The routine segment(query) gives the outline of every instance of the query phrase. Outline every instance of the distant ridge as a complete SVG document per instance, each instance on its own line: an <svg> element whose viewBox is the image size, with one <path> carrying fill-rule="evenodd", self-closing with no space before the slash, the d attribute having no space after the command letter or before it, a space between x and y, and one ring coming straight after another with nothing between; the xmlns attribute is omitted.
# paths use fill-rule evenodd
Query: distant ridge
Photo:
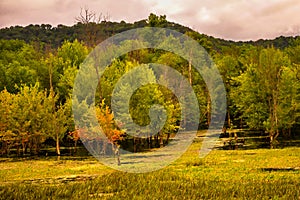
<svg viewBox="0 0 300 200"><path fill-rule="evenodd" d="M130 29L149 26L148 21L144 19L133 23L127 23L123 21L119 22L103 21L100 23L90 23L86 24L78 23L72 26L58 25L56 28L48 24L34 25L32 24L24 27L20 26L14 26L7 28L0 28L0 39L16 39L23 40L28 43L37 42L43 43L49 45L53 48L61 46L62 42L66 40L72 41L76 39L83 41L88 44L89 43L96 44L113 35ZM250 45L266 47L274 46L272 47L283 49L289 46L300 44L299 36L291 37L287 37L281 36L274 39L262 39L255 41L238 42L236 41L226 40L202 34L182 25L168 21L160 26L160 27L169 28L184 33L190 33L189 35L200 42L205 47L220 52L223 46L229 47L236 45Z"/></svg>

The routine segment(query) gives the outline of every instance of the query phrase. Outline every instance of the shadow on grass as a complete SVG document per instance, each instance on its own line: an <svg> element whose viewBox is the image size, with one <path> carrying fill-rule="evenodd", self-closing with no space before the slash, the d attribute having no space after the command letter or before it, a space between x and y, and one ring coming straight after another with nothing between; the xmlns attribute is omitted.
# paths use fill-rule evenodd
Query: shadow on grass
<svg viewBox="0 0 300 200"><path fill-rule="evenodd" d="M281 172L296 171L300 171L300 168L296 168L288 167L286 168L260 168L261 171L270 172Z"/></svg>

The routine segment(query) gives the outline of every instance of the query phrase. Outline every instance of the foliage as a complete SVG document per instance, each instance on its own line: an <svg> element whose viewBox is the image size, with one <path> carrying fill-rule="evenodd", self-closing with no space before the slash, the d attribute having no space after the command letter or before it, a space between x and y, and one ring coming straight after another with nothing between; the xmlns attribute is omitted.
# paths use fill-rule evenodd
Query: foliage
<svg viewBox="0 0 300 200"><path fill-rule="evenodd" d="M96 113L99 123L100 126L107 138L108 138L109 142L115 145L118 145L118 141L119 142L124 139L123 136L124 134L125 133L120 130L118 130L118 128L114 121L114 117L109 108L109 107L104 105L104 102L101 106L96 108Z"/></svg>
<svg viewBox="0 0 300 200"><path fill-rule="evenodd" d="M269 133L271 142L278 137L280 130L288 128L291 128L291 124L295 124L296 120L296 108L299 103L299 99L297 99L297 90L299 83L294 72L292 69L289 58L280 51L273 48L267 49L259 50L258 55L252 62L247 65L247 70L236 79L239 86L235 92L234 100L236 105L242 114L242 116L246 121L249 128L266 130Z"/></svg>
<svg viewBox="0 0 300 200"><path fill-rule="evenodd" d="M300 46L299 38L285 38L281 37L271 41L243 42L235 42L218 39L198 33L186 27L167 21L165 14L160 16L151 13L147 20L143 20L130 24L123 21L119 23L106 21L79 23L71 27L60 25L53 27L49 25L30 25L26 27L19 26L0 29L0 77L1 105L0 128L4 155L12 148L20 148L25 153L28 146L34 152L41 148L45 140L50 138L58 142L62 142L67 132L75 131L71 109L72 105L71 98L75 78L79 68L93 46L113 34L133 28L146 26L172 28L181 32L192 38L205 48L213 58L223 79L227 94L227 105L221 105L219 109L227 109L226 128L249 128L268 132L271 140L283 133L289 135L299 127L300 119ZM206 84L202 77L192 65L190 60L185 60L179 56L172 53L158 49L143 49L130 52L112 61L103 74L96 92L96 106L100 106L103 101L108 108L100 108L102 114L105 109L111 110L112 94L118 111L113 114L118 124L118 118L133 119L132 123L124 124L118 128L128 132L134 123L143 126L150 124L149 110L159 108L154 106L158 104L164 108L167 113L166 123L163 129L153 134L157 143L159 136L166 144L170 136L179 129L181 109L179 105L179 101L170 90L156 84L155 80L177 85L183 84L169 77L158 77L157 72L151 68L149 63L157 63L169 66L176 70L187 79L192 86L198 100L201 116L194 116L192 107L188 119L183 122L188 128L190 122L199 117L199 128L207 128L210 123L211 109L214 102L210 98ZM137 80L146 84L135 91L130 99L128 113L122 97L128 95ZM81 106L81 113L88 109L86 102L92 101L86 91L82 91L80 98L83 102L72 102ZM149 68L135 77L129 77L128 73L141 65ZM174 36L167 36L161 46L176 44ZM124 75L128 77L128 83L121 85L119 90L114 89ZM149 32L142 32L148 37L154 38ZM91 116L87 115L84 123L88 123ZM133 136L127 135L124 140L131 140ZM198 55L197 59L201 60L205 59L203 55ZM208 81L213 83L216 79L212 76ZM163 120L159 114L157 121ZM93 35L88 36L87 31Z"/></svg>
<svg viewBox="0 0 300 200"><path fill-rule="evenodd" d="M169 66L176 70L189 81L196 94L201 114L199 128L206 128L209 123L212 102L205 83L200 74L196 72L190 61L172 53L154 49L146 49L130 52L112 61L103 74L97 89L95 110L87 104L89 95L82 91L81 102L71 101L73 85L78 70L92 47L112 35L133 28L149 26L175 29L191 37L206 49L213 58L223 79L227 93L227 128L248 128L267 132L272 142L281 134L296 135L300 122L300 38L280 37L273 40L261 40L254 42L235 42L218 39L201 34L181 25L167 21L165 15L150 14L147 20L142 20L134 23L101 21L97 22L78 23L73 26L30 25L26 27L19 26L0 29L0 153L9 157L13 150L19 155L38 154L44 146L49 153L48 141L55 141L56 153L60 156L60 146L68 132L77 132L84 139L100 143L105 140L94 131L100 127L117 155L120 165L119 146L137 151L137 139L149 141L148 149L160 147L168 142L180 127L181 110L178 99L168 88L155 84L157 80L171 84L182 84L171 77L157 77L157 72L151 68L151 63L157 63ZM199 143L194 142L188 151L178 160L160 171L144 174L129 174L108 169L91 158L84 160L29 160L22 158L16 158L11 162L0 162L0 199L89 199L261 199L295 199L299 197L299 148L224 151L216 150L202 160L198 158ZM126 134L134 123L143 126L150 124L151 110L157 113L155 121L159 122L164 120L157 104L165 109L167 118L163 128L150 136L140 138L136 135ZM85 177L76 179L80 182L62 184L56 182L58 176L74 176L88 174L103 175L87 182ZM78 112L83 115L83 127L74 127L72 109L72 103L78 106ZM134 91L127 106L122 98L132 92L133 85L138 81L144 84ZM97 127L90 127L90 119L95 111L99 123ZM295 171L278 171L264 172L264 168L295 169ZM129 82L120 85L119 91L114 89L125 74ZM146 69L133 77L129 72L139 67ZM165 38L163 45L175 44L173 36ZM132 118L133 123L121 124L117 119ZM113 91L115 104L118 112L113 113L111 104ZM190 112L188 120L183 122L187 125L197 117ZM23 183L37 178L41 182L29 184ZM203 55L199 55L197 59L203 59ZM213 75L209 81L214 82ZM105 151L105 144L101 151Z"/></svg>

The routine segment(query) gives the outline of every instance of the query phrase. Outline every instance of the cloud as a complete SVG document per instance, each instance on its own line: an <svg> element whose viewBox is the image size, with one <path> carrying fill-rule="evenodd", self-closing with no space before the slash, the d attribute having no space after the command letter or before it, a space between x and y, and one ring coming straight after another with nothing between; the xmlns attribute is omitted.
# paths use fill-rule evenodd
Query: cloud
<svg viewBox="0 0 300 200"><path fill-rule="evenodd" d="M189 0L177 5L180 6L182 11L171 15L171 18L184 24L196 29L200 32L214 36L228 39L239 40L256 40L262 38L273 38L282 34L286 34L290 29L290 33L295 34L296 29L291 27L299 27L300 23L300 11L299 13L300 3L298 0L276 0L264 1L254 0L250 1L242 0L231 0L227 1L219 0L208 1L210 0L196 1Z"/></svg>
<svg viewBox="0 0 300 200"><path fill-rule="evenodd" d="M17 0L13 1L9 0L0 0L0 27L4 27L14 25L22 25L48 23L55 25L60 24L71 25L75 23L75 17L79 15L81 7L87 7L94 11L105 15L109 14L111 20L116 21L124 20L130 22L147 18L150 12L160 15L165 14L168 20L176 22L195 29L200 32L217 37L236 40L254 40L262 38L273 38L282 34L287 35L299 34L300 20L300 1L296 0L271 0L267 1L255 0L203 0L199 1L195 0L128 0L124 1L110 0L63 0L65 1L57 0Z"/></svg>
<svg viewBox="0 0 300 200"><path fill-rule="evenodd" d="M48 1L40 0L32 0L28 1L24 0L17 0L13 1L9 0L2 0L0 3L0 27L5 27L13 25L22 25L48 23L55 25L60 24L72 25L75 21L75 17L79 15L80 9L86 7L95 12L99 14L101 13L104 15L110 15L112 20L121 20L134 21L142 18L146 18L149 14L148 7L149 3L147 3L135 0L119 1L113 0L88 0L84 1L78 0L46 0Z"/></svg>

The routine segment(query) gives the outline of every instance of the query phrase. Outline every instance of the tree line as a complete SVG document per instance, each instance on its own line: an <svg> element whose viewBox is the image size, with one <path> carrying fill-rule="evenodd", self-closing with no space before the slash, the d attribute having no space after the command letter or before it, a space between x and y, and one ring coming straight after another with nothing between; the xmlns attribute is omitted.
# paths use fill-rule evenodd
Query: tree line
<svg viewBox="0 0 300 200"><path fill-rule="evenodd" d="M57 154L60 155L60 144L65 137L74 136L74 132L84 135L89 133L82 127L75 127L72 114L72 93L75 77L83 61L91 51L96 43L115 33L132 27L125 23L116 24L109 22L90 23L87 26L108 26L104 31L117 26L119 31L108 33L106 37L97 35L88 38L62 33L66 38L61 37L54 45L52 41L46 40L45 35L54 33L52 27L42 25L29 27L35 29L42 34L27 34L28 27L21 27L9 28L14 31L18 29L25 31L19 39L12 39L7 36L8 29L1 30L0 50L0 145L2 154L9 154L10 149L14 148L19 153L27 153L38 154L48 138L55 141ZM226 117L225 127L229 129L246 128L257 130L267 133L271 143L275 142L277 137L281 135L293 135L298 134L296 130L299 126L300 92L300 44L296 38L292 44L281 47L258 45L250 43L233 43L226 41L211 39L189 29L180 28L184 33L195 40L207 50L218 68L223 79L227 94ZM157 63L167 65L175 69L188 79L196 95L201 115L199 119L199 129L207 128L210 124L211 110L211 100L206 85L201 76L188 61L170 52L152 49L145 49L131 52L113 61L101 77L97 91L96 108L97 118L111 144L111 149L116 151L121 147L134 152L148 148L160 147L168 143L180 127L180 107L177 99L168 89L157 85L148 85L137 90L130 100L129 113L135 123L146 126L149 122L148 112L152 104L161 104L166 108L167 112L166 124L160 132L152 136L142 138L138 136L130 136L121 130L122 125L115 121L111 108L112 93L119 79L125 74L139 65L144 64L146 69L145 74L145 80L155 79L156 72L151 69L148 63ZM152 15L138 26L168 27L170 24L164 16ZM129 84L116 93L116 99L131 89ZM90 140L103 140L95 135L89 134ZM124 106L121 101L116 103L121 110ZM101 151L105 152L107 148L102 146ZM79 23L73 27L86 25ZM26 34L30 39L22 38Z"/></svg>

